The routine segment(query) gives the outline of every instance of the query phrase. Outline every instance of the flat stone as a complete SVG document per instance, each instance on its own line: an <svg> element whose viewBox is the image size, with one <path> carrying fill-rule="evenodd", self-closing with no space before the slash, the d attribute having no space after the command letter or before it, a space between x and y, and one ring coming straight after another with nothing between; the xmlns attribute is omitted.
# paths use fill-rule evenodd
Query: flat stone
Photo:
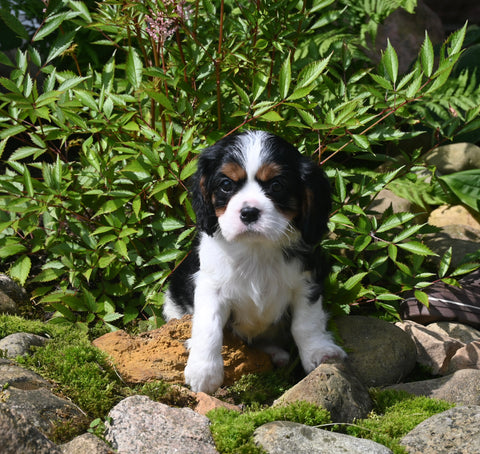
<svg viewBox="0 0 480 454"><path fill-rule="evenodd" d="M199 392L195 394L194 392L197 403L194 409L198 414L206 415L210 411L214 409L221 408L225 408L231 410L237 411L241 411L240 407L236 405L225 402L219 399L209 395L203 392Z"/></svg>
<svg viewBox="0 0 480 454"><path fill-rule="evenodd" d="M466 225L476 230L480 230L480 223L475 215L471 213L468 209L461 205L444 205L438 208L437 208L431 212L428 219L428 223L433 226L442 227L449 225Z"/></svg>
<svg viewBox="0 0 480 454"><path fill-rule="evenodd" d="M445 321L427 324L427 327L430 331L438 333L455 339L462 343L467 344L473 341L480 341L480 331L470 326L461 323Z"/></svg>
<svg viewBox="0 0 480 454"><path fill-rule="evenodd" d="M480 168L480 147L470 143L463 142L461 143L456 143L439 146L425 156L426 165L434 165L441 174L448 174L460 171Z"/></svg>
<svg viewBox="0 0 480 454"><path fill-rule="evenodd" d="M440 231L432 234L425 235L425 244L436 253L440 256L431 260L438 261L451 246L452 249L452 256L451 263L452 267L456 267L470 260L469 255L477 253L480 248L480 230L475 229L466 225L457 224L453 225L447 225L440 227Z"/></svg>
<svg viewBox="0 0 480 454"><path fill-rule="evenodd" d="M212 454L217 453L212 436L209 429L210 421L204 416L199 414L188 408L172 408L168 406L151 400L145 396L136 395L124 399L109 412L110 422L106 424L106 440L111 443L113 449L124 454L169 454L173 452L181 454Z"/></svg>
<svg viewBox="0 0 480 454"><path fill-rule="evenodd" d="M18 313L18 309L20 305L28 304L29 300L28 294L24 288L20 286L8 276L0 272L0 313L14 314Z"/></svg>
<svg viewBox="0 0 480 454"><path fill-rule="evenodd" d="M336 320L337 329L343 342L343 346L348 355L348 362L356 375L367 387L376 386L385 386L400 382L413 370L416 362L416 347L410 336L393 324L385 321L369 317L359 316L345 316Z"/></svg>
<svg viewBox="0 0 480 454"><path fill-rule="evenodd" d="M0 350L4 351L8 357L12 358L29 354L31 350L31 347L37 346L39 347L44 346L48 339L42 336L37 335L29 333L14 333L1 339L0 340Z"/></svg>
<svg viewBox="0 0 480 454"><path fill-rule="evenodd" d="M401 445L405 446L409 454L476 454L480 453L480 406L469 405L453 408L439 414L435 415L424 421L404 437L401 441Z"/></svg>
<svg viewBox="0 0 480 454"><path fill-rule="evenodd" d="M30 424L23 416L8 408L6 404L0 402L0 430L1 450L2 454L17 454L21 453L44 454L61 454L60 449L37 429Z"/></svg>
<svg viewBox="0 0 480 454"><path fill-rule="evenodd" d="M347 364L335 363L336 364L323 363L298 383L287 391L278 399L274 403L275 407L299 401L306 401L322 407L329 411L333 422L349 423L357 419L365 418L372 409L372 402L367 389L355 375Z"/></svg>
<svg viewBox="0 0 480 454"><path fill-rule="evenodd" d="M425 380L394 385L387 387L386 389L405 391L411 394L442 400L460 405L480 405L480 370L470 369L463 369L446 376L429 380Z"/></svg>
<svg viewBox="0 0 480 454"><path fill-rule="evenodd" d="M38 374L32 371L19 366L10 360L4 359L0 359L0 387L4 388L5 386L19 388L17 389L29 390L43 388L51 389L51 385L48 381L44 379Z"/></svg>
<svg viewBox="0 0 480 454"><path fill-rule="evenodd" d="M415 343L417 351L417 362L430 369L433 375L449 374L449 367L451 359L457 350L464 346L464 344L455 339L443 334L429 330L428 326L424 326L412 321L407 321L396 323L396 325L410 335Z"/></svg>
<svg viewBox="0 0 480 454"><path fill-rule="evenodd" d="M336 433L288 421L276 421L261 426L254 431L254 441L259 446L268 454L284 454L288 453L303 454L343 454L347 453L352 454L391 454L392 451L384 446L369 440L357 438L340 433Z"/></svg>
<svg viewBox="0 0 480 454"><path fill-rule="evenodd" d="M69 442L59 446L63 454L83 454L87 453L94 454L114 454L114 451L102 440L96 436L90 433L86 433L76 437Z"/></svg>
<svg viewBox="0 0 480 454"><path fill-rule="evenodd" d="M480 341L474 341L465 345L457 350L451 359L448 367L448 371L452 372L463 369L480 369Z"/></svg>

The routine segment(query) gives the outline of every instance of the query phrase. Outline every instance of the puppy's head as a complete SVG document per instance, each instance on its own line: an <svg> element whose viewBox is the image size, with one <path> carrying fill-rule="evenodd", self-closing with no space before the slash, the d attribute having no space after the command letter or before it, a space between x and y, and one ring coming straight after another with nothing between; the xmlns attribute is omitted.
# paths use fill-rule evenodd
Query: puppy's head
<svg viewBox="0 0 480 454"><path fill-rule="evenodd" d="M227 136L212 146L203 151L199 158L197 171L193 183L193 206L196 213L198 228L211 236L217 231L228 241L269 240L275 243L286 238L294 231L299 231L306 244L316 244L325 232L331 203L328 181L319 167L305 157L293 146L279 137L263 131L249 131L233 136Z"/></svg>

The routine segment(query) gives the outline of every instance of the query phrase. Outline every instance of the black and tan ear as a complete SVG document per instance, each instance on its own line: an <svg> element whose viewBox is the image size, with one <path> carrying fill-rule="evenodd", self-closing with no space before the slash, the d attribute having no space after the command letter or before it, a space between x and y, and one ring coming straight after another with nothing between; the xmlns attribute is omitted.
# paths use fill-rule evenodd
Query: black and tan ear
<svg viewBox="0 0 480 454"><path fill-rule="evenodd" d="M197 172L193 175L191 188L192 196L192 205L196 215L196 220L197 228L211 236L216 230L218 226L218 222L216 216L212 198L213 194L213 179L216 169L216 151L213 146L203 151L198 160Z"/></svg>
<svg viewBox="0 0 480 454"><path fill-rule="evenodd" d="M299 225L302 235L303 240L310 245L315 245L320 241L328 229L327 225L331 206L331 191L329 182L323 170L316 164L306 158L301 160L300 169L301 180L303 184L303 198Z"/></svg>

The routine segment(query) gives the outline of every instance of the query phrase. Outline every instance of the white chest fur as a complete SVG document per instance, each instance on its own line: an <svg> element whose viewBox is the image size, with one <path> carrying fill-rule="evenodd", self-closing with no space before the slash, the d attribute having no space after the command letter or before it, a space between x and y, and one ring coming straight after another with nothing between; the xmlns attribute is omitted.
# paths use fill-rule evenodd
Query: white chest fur
<svg viewBox="0 0 480 454"><path fill-rule="evenodd" d="M230 243L205 235L201 237L200 250L200 271L197 276L197 280L207 280L214 290L217 300L210 303L219 305L223 310L228 311L232 319L232 328L241 336L249 340L261 334L273 324L280 320L289 305L297 298L304 287L304 277L299 261L292 259L286 260L281 248L276 244L254 240Z"/></svg>

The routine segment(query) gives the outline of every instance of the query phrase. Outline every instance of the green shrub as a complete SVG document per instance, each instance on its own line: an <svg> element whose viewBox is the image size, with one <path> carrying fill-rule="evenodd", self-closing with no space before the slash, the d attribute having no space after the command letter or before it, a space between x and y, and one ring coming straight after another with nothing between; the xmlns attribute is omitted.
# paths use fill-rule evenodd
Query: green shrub
<svg viewBox="0 0 480 454"><path fill-rule="evenodd" d="M439 273L424 266L423 258L433 254L418 237L427 230L410 214L385 214L379 221L368 212L372 198L383 188L398 181L409 184L421 153L454 137L477 132L480 93L474 72L465 69L450 77L461 55L466 26L448 38L436 56L427 35L416 62L407 74L399 74L396 52L389 42L377 66L366 54L379 22L400 6L412 10L416 0L366 1L340 0L238 2L134 1L128 4L115 0L88 7L82 0L50 1L44 17L26 49L18 51L15 63L0 52L0 62L11 66L10 78L0 77L0 151L4 159L0 182L0 260L9 274L30 289L35 304L55 313L54 322L102 323L111 328L143 318L153 326L161 324L162 289L173 267L183 258L193 236L194 216L187 197L186 180L194 171L197 151L224 135L246 127L267 129L282 135L324 165L337 191L330 225L334 236L324 242L334 261L328 289L334 311L348 312L352 304L371 303L383 314L396 315L395 304L403 291L412 289L425 302L424 288L434 280L452 278L447 254ZM405 165L390 173L373 172L378 163L403 155ZM28 36L28 30L6 13L1 17L14 33ZM419 137L428 145L422 148L401 145ZM451 192L435 191L435 200L445 200ZM163 21L167 29L154 28Z"/></svg>

